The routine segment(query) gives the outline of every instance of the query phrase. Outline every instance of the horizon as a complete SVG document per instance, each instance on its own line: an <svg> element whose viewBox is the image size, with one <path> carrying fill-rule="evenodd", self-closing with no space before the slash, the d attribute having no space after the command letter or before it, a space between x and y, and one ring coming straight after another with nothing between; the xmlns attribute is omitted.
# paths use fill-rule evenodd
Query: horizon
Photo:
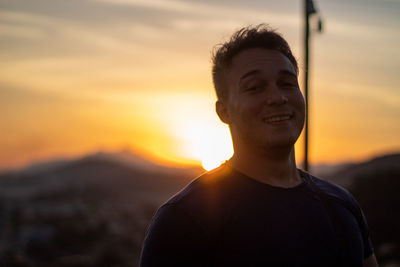
<svg viewBox="0 0 400 267"><path fill-rule="evenodd" d="M57 157L77 157L101 150L114 151L127 147L157 162L171 164L202 164L210 168L229 158L233 152L228 127L220 122L214 111L215 95L211 79L210 51L240 27L265 22L278 29L290 45L299 63L300 72L299 81L302 90L303 57L302 52L302 13L300 1L253 1L249 3L243 0L224 2L188 0L123 0L119 1L103 0L39 0L34 2L27 0L6 0L0 3L0 44L3 48L0 57L0 115L0 171ZM333 164L343 162L360 162L368 158L400 150L400 93L398 89L400 78L396 70L400 69L399 2L387 0L343 0L335 1L322 0L314 2L323 19L324 29L322 34L313 33L311 38L310 93L310 164ZM296 145L297 163L303 160L303 134Z"/></svg>
<svg viewBox="0 0 400 267"><path fill-rule="evenodd" d="M207 171L212 169L206 169L201 162L191 162L171 161L161 161L147 155L140 154L130 148L124 147L117 150L98 150L78 155L70 156L56 156L49 158L44 158L9 168L0 168L0 174L4 174L21 171L44 164L52 164L60 162L72 162L87 158L104 154L109 156L116 157L121 154L129 153L129 156L136 159L143 160L152 164L162 167L182 169L183 168L202 168ZM343 165L365 163L377 158L394 155L400 155L400 150L396 151L388 151L387 153L371 155L362 159L336 162L326 162L312 163L310 166L310 173L316 172L315 168L320 168L339 167ZM304 162L297 162L296 164L300 170Z"/></svg>

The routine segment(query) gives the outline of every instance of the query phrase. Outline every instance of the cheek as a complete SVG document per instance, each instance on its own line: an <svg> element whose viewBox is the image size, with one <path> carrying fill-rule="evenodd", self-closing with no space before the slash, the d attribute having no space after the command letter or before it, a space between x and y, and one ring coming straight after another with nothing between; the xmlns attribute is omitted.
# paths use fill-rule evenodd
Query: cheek
<svg viewBox="0 0 400 267"><path fill-rule="evenodd" d="M305 101L302 94L300 92L297 97L294 98L292 103L293 103L294 108L297 112L299 121L298 121L300 125L304 126L305 119L306 115L305 106Z"/></svg>
<svg viewBox="0 0 400 267"><path fill-rule="evenodd" d="M305 102L304 98L302 94L299 89L299 91L298 92L290 97L292 105L295 106L298 111L302 111L300 112L303 113L305 112Z"/></svg>
<svg viewBox="0 0 400 267"><path fill-rule="evenodd" d="M256 116L261 113L262 113L265 104L263 99L260 97L252 97L247 99L242 103L243 109L243 113L245 113L249 115Z"/></svg>
<svg viewBox="0 0 400 267"><path fill-rule="evenodd" d="M234 107L233 105L233 110L235 111L230 114L235 114L239 120L241 120L245 122L247 122L251 119L257 117L258 114L262 112L263 108L263 101L258 98L248 98L244 99L242 98L239 102L238 101Z"/></svg>

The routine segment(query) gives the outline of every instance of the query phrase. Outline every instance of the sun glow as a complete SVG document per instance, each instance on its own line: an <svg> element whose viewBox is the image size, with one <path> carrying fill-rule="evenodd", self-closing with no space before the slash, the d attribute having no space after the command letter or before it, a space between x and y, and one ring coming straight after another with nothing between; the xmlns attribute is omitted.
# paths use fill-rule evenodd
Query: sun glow
<svg viewBox="0 0 400 267"><path fill-rule="evenodd" d="M188 142L188 146L185 152L191 157L193 157L201 162L204 169L209 170L213 169L217 167L232 156L233 152L232 144L228 127L225 125L217 125L193 124L187 126L186 133L186 138Z"/></svg>

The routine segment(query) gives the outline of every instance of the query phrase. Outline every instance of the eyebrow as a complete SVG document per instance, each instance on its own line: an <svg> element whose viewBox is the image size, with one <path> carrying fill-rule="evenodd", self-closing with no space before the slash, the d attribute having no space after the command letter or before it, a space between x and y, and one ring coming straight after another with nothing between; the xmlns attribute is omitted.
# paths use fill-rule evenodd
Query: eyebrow
<svg viewBox="0 0 400 267"><path fill-rule="evenodd" d="M282 70L278 72L280 73L279 74L289 75L290 76L295 76L293 77L297 78L297 75L291 71L286 70Z"/></svg>
<svg viewBox="0 0 400 267"><path fill-rule="evenodd" d="M240 77L239 82L241 82L246 78L253 75L260 74L261 72L260 70L256 69L255 70L251 70L247 72ZM296 78L297 78L297 76L294 72L287 70L281 70L280 69L279 74L283 75L287 75L292 76Z"/></svg>
<svg viewBox="0 0 400 267"><path fill-rule="evenodd" d="M246 73L240 77L239 82L240 82L244 79L250 76L255 75L261 73L261 71L256 69L254 70L252 70Z"/></svg>

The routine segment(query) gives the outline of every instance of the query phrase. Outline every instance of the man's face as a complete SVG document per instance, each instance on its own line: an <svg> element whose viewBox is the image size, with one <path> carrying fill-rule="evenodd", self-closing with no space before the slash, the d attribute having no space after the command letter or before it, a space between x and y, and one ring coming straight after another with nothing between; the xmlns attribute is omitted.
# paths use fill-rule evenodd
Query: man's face
<svg viewBox="0 0 400 267"><path fill-rule="evenodd" d="M266 148L290 147L294 145L302 130L305 118L305 108L304 99L299 88L296 71L289 59L278 51L259 48L255 48L242 51L232 59L232 63L226 74L227 99L217 102L217 113L223 121L229 124L234 143Z"/></svg>

